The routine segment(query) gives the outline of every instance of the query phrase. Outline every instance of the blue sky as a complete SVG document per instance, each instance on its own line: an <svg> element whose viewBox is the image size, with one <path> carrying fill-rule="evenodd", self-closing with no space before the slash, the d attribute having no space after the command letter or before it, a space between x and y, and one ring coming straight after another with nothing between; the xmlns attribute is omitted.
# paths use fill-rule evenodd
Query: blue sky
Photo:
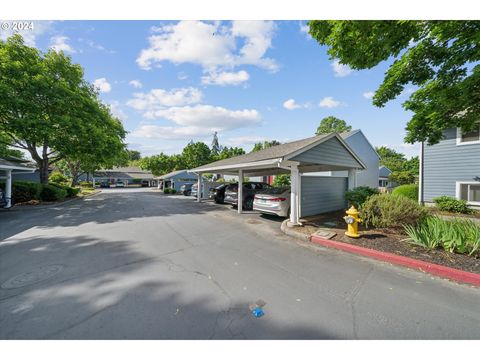
<svg viewBox="0 0 480 360"><path fill-rule="evenodd" d="M254 22L136 21L61 21L57 22L34 22L34 31L23 31L27 43L44 50L52 47L66 52L85 69L85 77L99 88L102 100L111 106L112 112L122 120L127 131L129 147L141 151L144 156L163 152L171 154L178 152L191 140L210 143L213 131L218 131L220 144L230 146L242 146L249 151L255 142L274 139L284 142L313 135L322 117L332 115L343 119L355 128L361 128L374 146L387 145L410 156L418 154L418 146L403 144L404 128L411 115L402 109L401 103L407 99L410 89L383 108L373 107L370 97L382 80L389 63L383 63L371 70L353 71L329 58L325 49L305 33L305 22L297 21ZM3 39L11 33L3 31L0 35Z"/></svg>

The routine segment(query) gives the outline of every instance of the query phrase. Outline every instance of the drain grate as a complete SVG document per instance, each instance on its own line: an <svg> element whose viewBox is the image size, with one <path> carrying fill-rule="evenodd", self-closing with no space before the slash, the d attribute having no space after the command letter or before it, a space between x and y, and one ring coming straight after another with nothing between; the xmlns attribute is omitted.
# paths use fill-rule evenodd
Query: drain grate
<svg viewBox="0 0 480 360"><path fill-rule="evenodd" d="M64 269L63 265L56 264L52 265L41 266L36 268L30 271L16 276L4 282L1 286L1 288L6 289L13 289L22 287L38 283L54 276L59 273Z"/></svg>

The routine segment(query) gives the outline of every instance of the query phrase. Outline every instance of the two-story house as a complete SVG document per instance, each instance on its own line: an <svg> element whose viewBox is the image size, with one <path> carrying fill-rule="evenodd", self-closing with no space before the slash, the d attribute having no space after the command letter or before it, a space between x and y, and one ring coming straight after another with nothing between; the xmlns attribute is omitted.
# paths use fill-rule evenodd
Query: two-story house
<svg viewBox="0 0 480 360"><path fill-rule="evenodd" d="M423 184L420 188L420 199L423 199L425 203L432 203L434 198L445 195L465 200L473 207L480 207L480 126L470 132L465 133L458 129L452 128L444 131L444 138L439 143L430 146L424 145L422 166L424 167L420 175L420 183ZM423 198L422 195L422 188L423 186Z"/></svg>

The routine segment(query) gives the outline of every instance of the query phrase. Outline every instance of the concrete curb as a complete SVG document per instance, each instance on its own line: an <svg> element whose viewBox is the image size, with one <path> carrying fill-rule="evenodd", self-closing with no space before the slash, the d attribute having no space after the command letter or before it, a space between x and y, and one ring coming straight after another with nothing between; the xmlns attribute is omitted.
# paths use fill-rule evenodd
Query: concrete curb
<svg viewBox="0 0 480 360"><path fill-rule="evenodd" d="M291 236L303 241L308 242L310 241L310 235L300 233L287 226L287 224L289 221L289 219L285 219L281 224L281 231L286 234L286 235Z"/></svg>
<svg viewBox="0 0 480 360"><path fill-rule="evenodd" d="M477 274L455 269L448 267L427 262L402 256L349 244L330 240L314 235L312 235L310 241L316 244L327 247L342 250L347 252L372 258L382 261L418 270L455 281L480 287L480 274Z"/></svg>

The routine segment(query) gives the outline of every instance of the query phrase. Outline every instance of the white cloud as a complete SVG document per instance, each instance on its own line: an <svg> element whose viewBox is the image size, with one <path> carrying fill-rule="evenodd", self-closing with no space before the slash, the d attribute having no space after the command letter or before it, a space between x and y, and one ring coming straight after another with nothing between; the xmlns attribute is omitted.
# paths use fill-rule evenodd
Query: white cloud
<svg viewBox="0 0 480 360"><path fill-rule="evenodd" d="M373 98L373 97L375 93L372 91L368 91L363 93L363 97L367 98L365 99L369 99Z"/></svg>
<svg viewBox="0 0 480 360"><path fill-rule="evenodd" d="M234 110L230 110L222 107L209 105L195 105L197 106L174 107L150 112L146 116L150 118L163 118L172 121L178 125L182 126L204 128L210 129L211 134L214 130L218 132L257 125L261 122L261 117L257 110L253 109Z"/></svg>
<svg viewBox="0 0 480 360"><path fill-rule="evenodd" d="M274 60L266 57L265 54L271 46L271 40L273 36L275 25L272 21L233 21L230 26L224 25L220 22L209 23L200 21L181 21L175 24L151 28L155 34L149 37L149 47L142 50L137 59L138 65L144 69L150 69L152 65L161 66L161 61L169 61L176 64L185 63L199 64L205 69L210 71L219 68L232 68L236 66L248 64L258 66L273 71L277 70L278 66ZM241 48L237 45L241 43Z"/></svg>
<svg viewBox="0 0 480 360"><path fill-rule="evenodd" d="M103 93L107 93L111 91L111 85L107 80L106 78L99 78L95 80L94 80L93 84L99 91Z"/></svg>
<svg viewBox="0 0 480 360"><path fill-rule="evenodd" d="M292 110L300 108L306 108L310 107L310 105L309 103L301 104L296 103L296 101L292 98L290 98L283 103L283 107L289 110Z"/></svg>
<svg viewBox="0 0 480 360"><path fill-rule="evenodd" d="M5 40L16 33L19 33L23 37L25 44L32 47L36 46L36 38L44 34L45 33L49 33L52 29L54 21L33 21L28 20L27 23L33 22L33 29L28 28L20 31L13 30L11 26L6 30L1 29L0 34L0 39ZM13 21L4 20L2 22L11 24ZM15 21L19 22L18 20Z"/></svg>
<svg viewBox="0 0 480 360"><path fill-rule="evenodd" d="M135 79L136 80L132 80L128 83L135 88L142 88L143 85L142 84L140 81Z"/></svg>
<svg viewBox="0 0 480 360"><path fill-rule="evenodd" d="M60 35L57 35L50 38L50 48L58 52L62 51L66 53L73 53L77 52L66 42L70 39L68 37Z"/></svg>
<svg viewBox="0 0 480 360"><path fill-rule="evenodd" d="M108 104L108 105L113 116L117 117L119 119L123 122L125 122L125 121L128 117L124 111L123 111L119 102L118 101L114 101Z"/></svg>
<svg viewBox="0 0 480 360"><path fill-rule="evenodd" d="M185 72L181 71L180 73L179 71L177 78L180 80L185 80L189 77L188 76Z"/></svg>
<svg viewBox="0 0 480 360"><path fill-rule="evenodd" d="M306 23L300 22L299 25L299 29L301 33L303 33L308 40L312 39L311 35L309 33L309 27Z"/></svg>
<svg viewBox="0 0 480 360"><path fill-rule="evenodd" d="M137 93L133 94L134 98L127 101L128 105L138 110L144 110L150 113L154 112L156 110L160 110L168 106L180 106L194 104L200 102L203 95L201 91L192 87L186 88L179 88L168 91L163 89L153 89L147 93Z"/></svg>
<svg viewBox="0 0 480 360"><path fill-rule="evenodd" d="M324 98L319 102L319 106L321 107L330 108L334 108L339 106L340 104L340 102L329 96Z"/></svg>
<svg viewBox="0 0 480 360"><path fill-rule="evenodd" d="M91 48L108 54L114 54L117 53L113 50L108 49L103 46L103 45L96 43L90 39L78 38L78 41L82 43L84 43Z"/></svg>
<svg viewBox="0 0 480 360"><path fill-rule="evenodd" d="M242 70L237 72L212 72L205 76L201 77L202 84L209 85L218 85L222 86L231 85L239 85L249 80L249 75L247 71Z"/></svg>
<svg viewBox="0 0 480 360"><path fill-rule="evenodd" d="M353 72L353 70L348 66L340 63L338 59L335 59L331 64L335 74L335 77L343 77L347 76Z"/></svg>

